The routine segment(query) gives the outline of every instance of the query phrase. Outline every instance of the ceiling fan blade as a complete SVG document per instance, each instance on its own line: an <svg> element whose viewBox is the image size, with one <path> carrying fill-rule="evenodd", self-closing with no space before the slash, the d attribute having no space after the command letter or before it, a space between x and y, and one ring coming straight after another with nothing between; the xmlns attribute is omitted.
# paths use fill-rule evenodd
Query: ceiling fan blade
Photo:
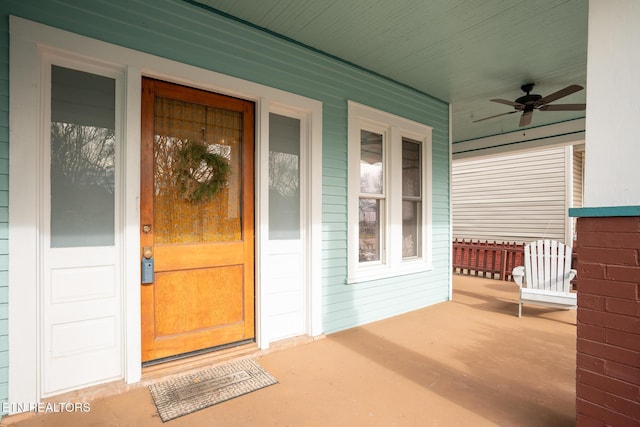
<svg viewBox="0 0 640 427"><path fill-rule="evenodd" d="M521 127L529 125L531 123L533 111L527 111L523 113L520 119L519 126Z"/></svg>
<svg viewBox="0 0 640 427"><path fill-rule="evenodd" d="M499 103L515 107L523 107L526 105L515 102L507 100L501 99L491 99L490 101Z"/></svg>
<svg viewBox="0 0 640 427"><path fill-rule="evenodd" d="M519 111L511 111L509 112L500 114L492 116L487 117L473 121L473 123L474 123L490 119L506 115L511 114L518 112Z"/></svg>
<svg viewBox="0 0 640 427"><path fill-rule="evenodd" d="M556 100L574 93L579 91L583 89L583 87L578 85L570 85L558 91L544 97L538 100L535 104L538 105L542 105L550 103Z"/></svg>
<svg viewBox="0 0 640 427"><path fill-rule="evenodd" d="M554 105L544 105L539 108L540 111L581 111L586 109L586 104L556 104Z"/></svg>

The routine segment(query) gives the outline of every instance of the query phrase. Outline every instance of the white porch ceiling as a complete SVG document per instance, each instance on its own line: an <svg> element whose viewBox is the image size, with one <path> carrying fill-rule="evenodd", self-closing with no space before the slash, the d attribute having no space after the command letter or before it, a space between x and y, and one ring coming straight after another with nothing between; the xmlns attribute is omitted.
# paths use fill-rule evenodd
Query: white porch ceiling
<svg viewBox="0 0 640 427"><path fill-rule="evenodd" d="M544 96L572 84L584 85L584 89L555 103L586 103L586 67L588 0L259 0L187 0L211 8L357 65L450 103L452 107L453 142L459 142L518 130L519 114L513 114L472 124L472 120L512 111L512 107L490 102L491 97L513 100L522 95L520 85L533 81L536 85L533 92ZM551 112L535 111L530 128L585 117L584 111L568 112Z"/></svg>

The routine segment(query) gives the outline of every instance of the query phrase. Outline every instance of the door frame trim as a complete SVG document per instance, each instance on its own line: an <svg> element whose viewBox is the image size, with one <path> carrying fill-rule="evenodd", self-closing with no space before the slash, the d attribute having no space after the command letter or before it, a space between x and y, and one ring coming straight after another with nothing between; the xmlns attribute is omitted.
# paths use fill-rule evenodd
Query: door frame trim
<svg viewBox="0 0 640 427"><path fill-rule="evenodd" d="M253 101L256 105L255 176L256 219L256 340L260 348L268 348L270 344L260 304L264 294L260 265L265 244L261 235L264 228L261 195L266 184L257 179L268 164L268 146L264 154L268 139L268 112L273 108L282 107L298 111L307 118L309 129L308 153L310 157L308 198L303 201L307 204L309 231L306 251L308 256L308 336L317 336L323 332L321 308L322 256L322 102L259 84L82 36L10 15L10 88L11 140L9 146L11 165L10 172L9 237L9 401L38 402L41 398L39 380L42 368L37 357L43 332L37 325L40 307L37 298L41 281L34 266L26 270L23 256L35 253L38 246L37 219L33 197L40 189L41 184L33 173L38 155L37 150L30 147L29 141L40 140L42 130L35 129L32 124L38 122L41 113L40 72L42 52L59 53L84 61L103 63L123 70L125 92L123 109L124 137L122 143L124 162L121 172L125 184L122 216L124 220L121 259L124 280L121 284L122 306L124 380L128 383L139 382L141 378L140 317L139 206L140 182L141 80L146 76Z"/></svg>

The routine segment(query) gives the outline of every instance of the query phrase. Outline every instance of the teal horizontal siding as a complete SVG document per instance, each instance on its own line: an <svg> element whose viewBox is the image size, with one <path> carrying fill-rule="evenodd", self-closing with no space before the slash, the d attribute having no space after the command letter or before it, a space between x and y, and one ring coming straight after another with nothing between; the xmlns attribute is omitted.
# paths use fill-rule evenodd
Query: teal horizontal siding
<svg viewBox="0 0 640 427"><path fill-rule="evenodd" d="M0 240L7 238L8 121L8 15L12 14L72 32L320 100L323 104L322 262L324 331L330 333L443 301L448 298L449 274L449 140L448 105L434 98L348 64L180 0L95 0L84 2L72 0L4 0L0 5L0 179ZM347 130L347 105L348 99L431 126L433 130L433 271L351 285L347 285ZM6 400L6 360L7 340L0 336L0 400ZM7 279L5 263L0 263L0 295L0 304L7 303ZM7 246L0 243L0 260L7 256ZM6 310L0 309L0 326L6 319Z"/></svg>

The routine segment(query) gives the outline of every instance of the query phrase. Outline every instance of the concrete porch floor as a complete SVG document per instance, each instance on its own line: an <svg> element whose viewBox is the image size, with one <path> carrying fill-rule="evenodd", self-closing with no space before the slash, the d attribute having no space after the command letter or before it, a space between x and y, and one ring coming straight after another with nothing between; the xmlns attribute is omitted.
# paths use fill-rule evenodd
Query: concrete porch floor
<svg viewBox="0 0 640 427"><path fill-rule="evenodd" d="M258 362L278 380L278 384L168 422L168 426L511 426L575 426L575 396L576 312L524 305L522 319L517 317L517 286L513 283L454 275L454 300L392 318L330 335L323 339L258 356ZM4 418L1 426L164 426L158 415L147 387L138 387L120 394L90 401L90 412L42 414Z"/></svg>

